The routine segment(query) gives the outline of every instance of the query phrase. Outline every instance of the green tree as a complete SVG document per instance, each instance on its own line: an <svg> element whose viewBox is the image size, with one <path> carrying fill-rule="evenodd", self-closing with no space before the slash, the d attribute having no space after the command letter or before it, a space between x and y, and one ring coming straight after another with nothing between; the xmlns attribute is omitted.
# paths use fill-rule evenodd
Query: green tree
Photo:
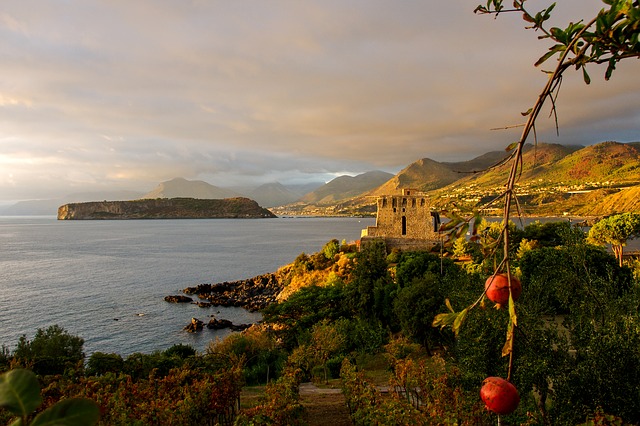
<svg viewBox="0 0 640 426"><path fill-rule="evenodd" d="M21 336L14 354L14 358L23 365L30 367L38 374L46 375L51 374L61 374L69 367L74 367L80 362L84 360L84 356L83 349L84 339L71 335L61 327L57 325L53 325L45 329L38 329L32 341L27 340L25 335Z"/></svg>
<svg viewBox="0 0 640 426"><path fill-rule="evenodd" d="M87 368L85 372L87 376L100 376L109 373L118 373L122 372L124 365L124 360L119 354L113 353L94 352L89 358L87 362Z"/></svg>
<svg viewBox="0 0 640 426"><path fill-rule="evenodd" d="M611 244L614 253L619 262L620 267L623 263L623 249L629 239L632 239L640 236L640 214L636 213L624 213L607 217L599 221L589 230L588 239L591 242L597 244Z"/></svg>
<svg viewBox="0 0 640 426"><path fill-rule="evenodd" d="M523 228L523 238L532 241L536 241L538 246L553 247L564 244L564 240L563 236L570 232L571 224L567 221L557 221L542 223L539 221L535 221Z"/></svg>
<svg viewBox="0 0 640 426"><path fill-rule="evenodd" d="M325 383L328 383L328 378L327 361L335 354L342 351L344 349L346 342L345 336L341 333L335 325L326 320L322 321L314 326L311 332L311 336L310 347L316 357L322 364Z"/></svg>
<svg viewBox="0 0 640 426"><path fill-rule="evenodd" d="M351 276L351 281L346 287L347 302L355 314L364 318L377 319L388 325L390 320L395 286L392 281L388 269L386 246L383 240L375 240L365 245L356 256L355 263Z"/></svg>
<svg viewBox="0 0 640 426"><path fill-rule="evenodd" d="M322 287L313 285L302 288L293 294L286 300L270 305L263 310L263 323L277 325L275 332L283 342L285 348L290 349L303 342L305 333L315 324L325 319L333 320L352 316L345 306L345 287L339 284Z"/></svg>
<svg viewBox="0 0 640 426"><path fill-rule="evenodd" d="M175 344L170 347L164 351L164 355L171 357L175 356L182 359L186 359L190 357L196 356L196 351L191 345L181 344Z"/></svg>
<svg viewBox="0 0 640 426"><path fill-rule="evenodd" d="M340 251L340 246L341 248L339 241L336 239L332 239L332 240L325 244L322 250L322 252L327 259L329 260L333 260L336 254Z"/></svg>
<svg viewBox="0 0 640 426"><path fill-rule="evenodd" d="M431 355L430 347L435 343L440 343L438 337L439 331L431 326L435 315L442 310L443 306L444 296L440 287L438 277L430 273L421 277L417 277L407 286L400 290L394 304L394 312L397 316L403 332L408 336L423 344L429 355Z"/></svg>

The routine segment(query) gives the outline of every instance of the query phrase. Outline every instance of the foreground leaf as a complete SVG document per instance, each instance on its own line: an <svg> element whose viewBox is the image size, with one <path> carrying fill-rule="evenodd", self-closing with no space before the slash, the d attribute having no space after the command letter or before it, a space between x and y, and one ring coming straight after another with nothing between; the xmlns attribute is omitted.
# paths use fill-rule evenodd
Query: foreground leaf
<svg viewBox="0 0 640 426"><path fill-rule="evenodd" d="M99 419L99 407L95 402L88 399L80 398L71 398L62 400L38 415L31 424L31 426L88 426L96 424Z"/></svg>
<svg viewBox="0 0 640 426"><path fill-rule="evenodd" d="M451 325L453 333L457 336L461 327L463 323L466 318L469 308L465 308L465 309L459 312L442 313L435 316L432 325L434 327L438 327L443 328ZM451 309L450 304L448 304L448 308Z"/></svg>
<svg viewBox="0 0 640 426"><path fill-rule="evenodd" d="M34 411L42 403L42 399L40 395L40 386L34 373L28 370L22 369L14 369L0 376L0 407L4 408L12 413L21 417L25 417Z"/></svg>
<svg viewBox="0 0 640 426"><path fill-rule="evenodd" d="M514 332L517 325L517 316L515 310L515 304L511 294L509 296L508 308L509 312L509 321L505 343L502 349L502 357L510 355L513 351L514 341Z"/></svg>

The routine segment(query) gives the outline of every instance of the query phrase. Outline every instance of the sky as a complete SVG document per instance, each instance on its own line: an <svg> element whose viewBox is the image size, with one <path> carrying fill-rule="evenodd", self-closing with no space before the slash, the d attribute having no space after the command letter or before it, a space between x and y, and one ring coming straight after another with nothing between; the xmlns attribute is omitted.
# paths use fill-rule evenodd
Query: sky
<svg viewBox="0 0 640 426"><path fill-rule="evenodd" d="M547 79L534 64L550 45L528 29L519 15L482 16L472 13L481 0L134 0L0 0L0 202L54 198L76 192L127 189L148 192L159 183L177 177L204 181L217 186L259 185L266 182L303 183L379 170L395 173L422 157L442 161L468 160L489 151L500 150L519 138L519 129L491 130L523 123L521 112L530 108ZM621 63L610 81L604 82L604 69L591 69L592 84L586 87L580 73L570 73L565 79L558 100L559 137L546 111L537 124L538 138L542 142L586 145L611 140L626 142L640 140L640 116L638 62ZM558 0L553 22L559 26L593 16L603 5L602 0ZM551 1L530 0L533 9L546 7Z"/></svg>

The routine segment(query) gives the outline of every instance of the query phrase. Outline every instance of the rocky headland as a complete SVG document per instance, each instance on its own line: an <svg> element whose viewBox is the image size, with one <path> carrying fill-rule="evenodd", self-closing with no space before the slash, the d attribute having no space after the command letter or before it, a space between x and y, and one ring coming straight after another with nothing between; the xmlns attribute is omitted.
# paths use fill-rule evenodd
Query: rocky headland
<svg viewBox="0 0 640 426"><path fill-rule="evenodd" d="M128 201L107 201L64 204L58 208L58 220L138 219L194 219L217 218L276 218L272 212L259 206L257 202L248 198L238 197L239 198L213 199L179 198L161 199L148 199Z"/></svg>

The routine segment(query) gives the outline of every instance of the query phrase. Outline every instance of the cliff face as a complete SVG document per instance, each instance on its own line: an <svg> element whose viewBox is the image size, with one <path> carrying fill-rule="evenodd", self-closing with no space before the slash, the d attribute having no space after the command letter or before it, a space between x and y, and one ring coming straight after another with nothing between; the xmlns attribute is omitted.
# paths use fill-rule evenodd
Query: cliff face
<svg viewBox="0 0 640 426"><path fill-rule="evenodd" d="M170 199L136 200L132 201L113 201L73 203L60 206L58 210L58 220L84 220L107 219L182 219L205 218L272 218L276 217L272 212L259 206L255 201L247 198L212 199L174 198Z"/></svg>

